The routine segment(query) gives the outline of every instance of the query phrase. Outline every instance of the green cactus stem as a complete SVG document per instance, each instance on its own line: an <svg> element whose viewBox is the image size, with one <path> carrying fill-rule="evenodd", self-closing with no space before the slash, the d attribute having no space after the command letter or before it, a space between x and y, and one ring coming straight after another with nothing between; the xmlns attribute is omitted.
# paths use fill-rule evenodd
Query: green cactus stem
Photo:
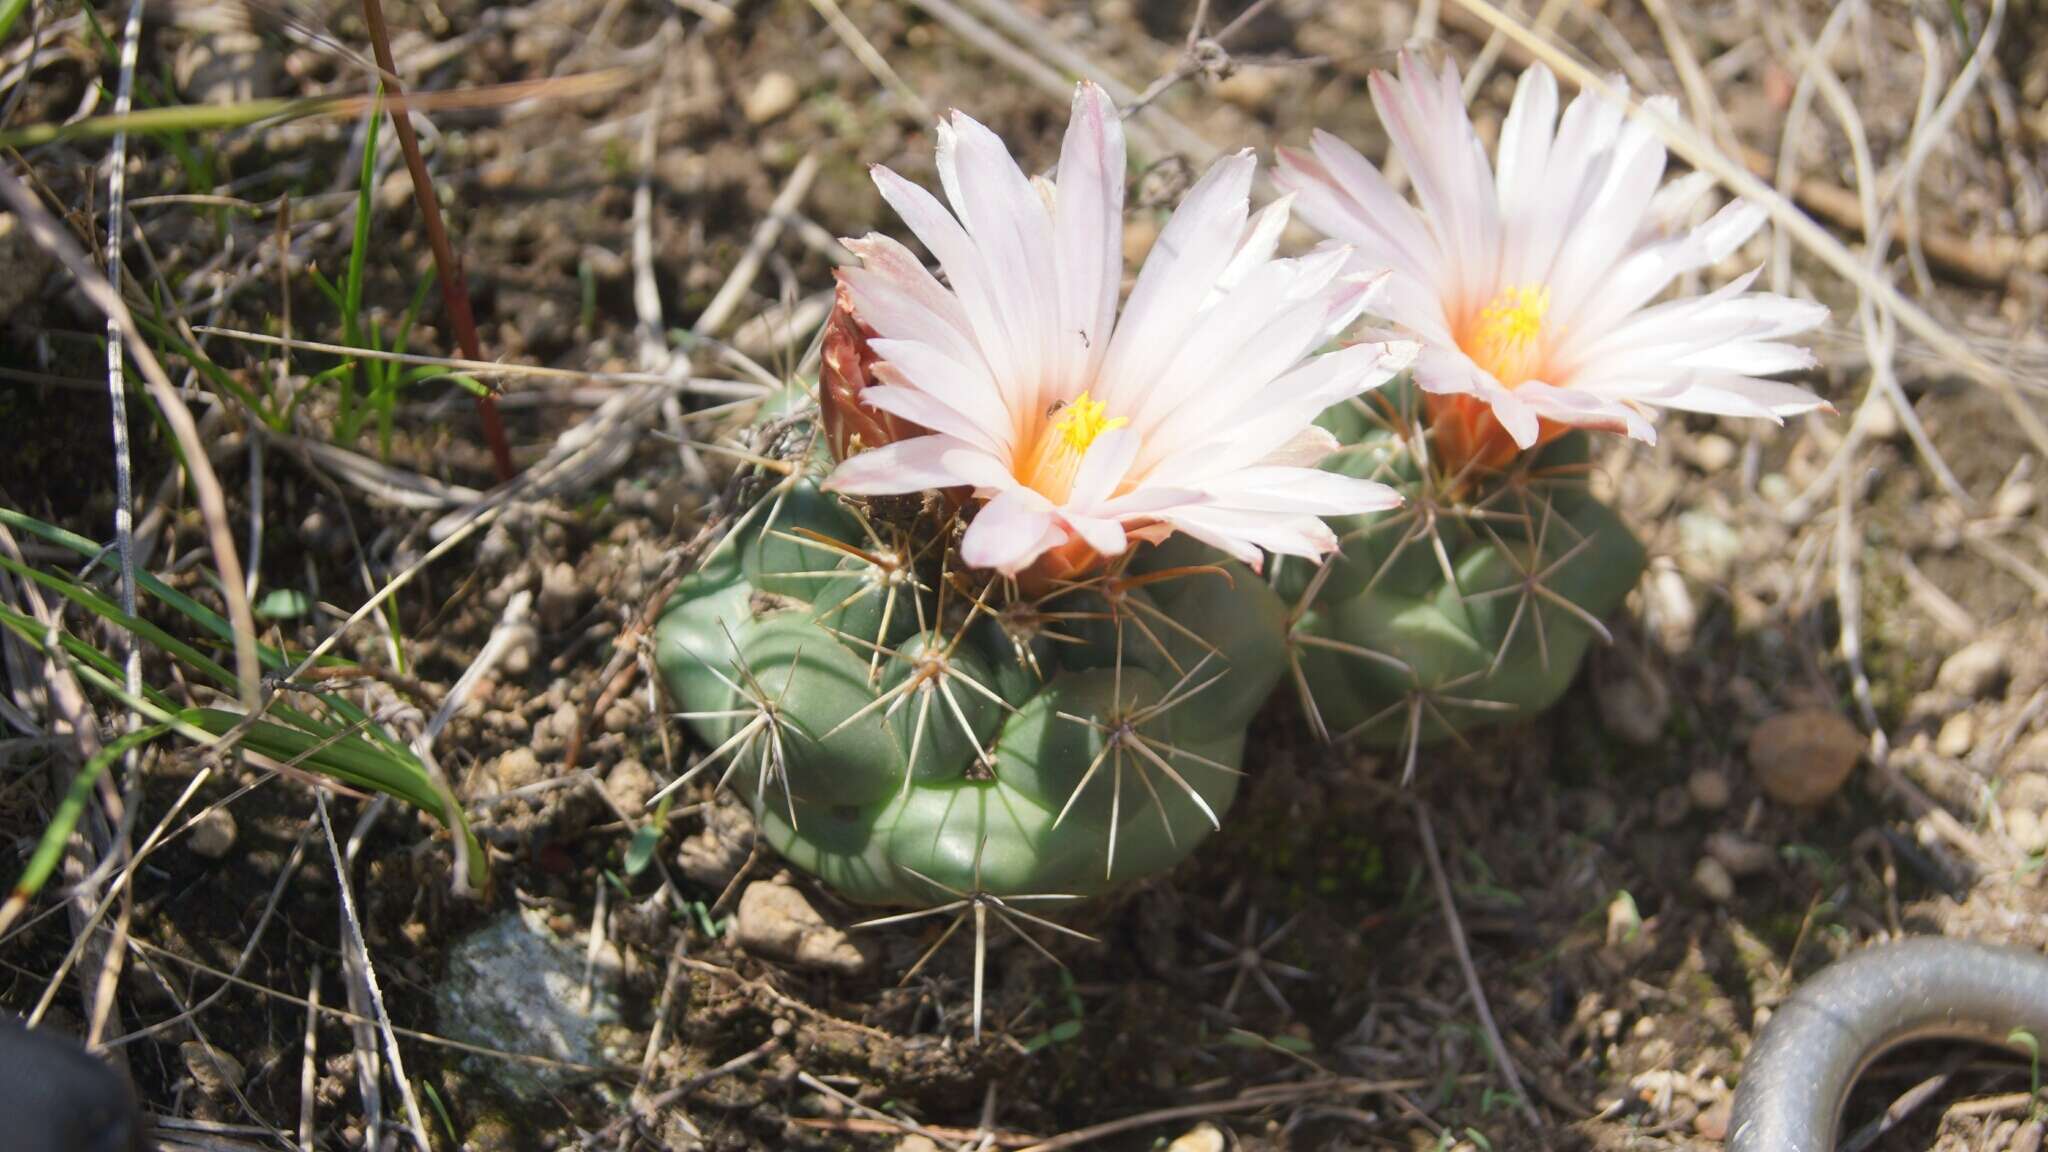
<svg viewBox="0 0 2048 1152"><path fill-rule="evenodd" d="M928 907L954 899L1093 894L1173 866L1220 823L1238 789L1246 726L1284 670L1286 609L1270 587L1242 566L1182 540L1141 548L1120 569L1030 598L953 562L959 524L949 502L863 505L820 490L821 463L808 445L789 454L793 467L673 596L657 629L657 665L687 724L710 751L693 771L712 771L753 804L763 836L787 859L858 903Z"/></svg>
<svg viewBox="0 0 2048 1152"><path fill-rule="evenodd" d="M1602 620L1617 610L1644 570L1645 551L1618 516L1587 491L1590 450L1585 433L1570 433L1526 454L1504 475L1443 477L1428 458L1418 395L1402 381L1326 412L1320 422L1344 444L1323 466L1346 474L1380 479L1402 491L1408 502L1400 509L1332 522L1342 546L1321 568L1293 563L1276 573L1275 589L1292 604L1287 632L1291 670L1311 722L1322 736L1380 746L1407 746L1411 772L1415 748L1482 725L1533 715L1551 706L1567 690L1592 640L1609 638Z"/></svg>

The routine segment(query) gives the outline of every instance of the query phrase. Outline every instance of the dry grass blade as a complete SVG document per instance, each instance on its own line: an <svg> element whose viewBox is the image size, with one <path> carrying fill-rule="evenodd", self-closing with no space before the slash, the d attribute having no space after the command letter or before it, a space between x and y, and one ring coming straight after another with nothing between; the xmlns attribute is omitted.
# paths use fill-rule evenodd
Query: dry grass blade
<svg viewBox="0 0 2048 1152"><path fill-rule="evenodd" d="M224 494L191 413L113 286L104 278L39 200L11 173L0 173L0 199L22 222L37 245L58 259L90 301L110 318L143 375L151 395L177 441L195 490L235 635L233 642L240 700L252 712L261 706L255 619L247 592L247 581L237 550Z"/></svg>

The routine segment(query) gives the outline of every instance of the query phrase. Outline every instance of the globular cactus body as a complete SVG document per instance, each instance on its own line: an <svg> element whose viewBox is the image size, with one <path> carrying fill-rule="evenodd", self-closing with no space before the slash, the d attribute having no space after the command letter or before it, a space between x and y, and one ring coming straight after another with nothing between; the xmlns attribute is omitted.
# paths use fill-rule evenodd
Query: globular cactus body
<svg viewBox="0 0 2048 1152"><path fill-rule="evenodd" d="M1123 572L1009 603L972 589L975 576L942 568L949 511L906 528L862 513L806 478L789 481L676 592L658 628L657 664L696 735L725 760L714 766L754 807L764 838L787 859L859 903L931 906L952 890L992 895L1091 894L1173 865L1210 831L1235 800L1246 726L1284 669L1284 608L1269 586L1243 567L1181 540L1144 549Z"/></svg>
<svg viewBox="0 0 2048 1152"><path fill-rule="evenodd" d="M1409 502L1399 510L1332 522L1343 544L1322 572L1295 563L1281 570L1275 587L1297 606L1289 635L1304 703L1327 734L1382 746L1430 742L1478 725L1532 715L1552 705L1569 686L1588 646L1643 572L1644 549L1614 512L1587 492L1589 447L1584 432L1564 435L1527 454L1503 475L1443 477L1428 460L1417 393L1404 382L1326 412L1320 422L1345 445L1323 465L1349 475L1375 477L1401 490Z"/></svg>

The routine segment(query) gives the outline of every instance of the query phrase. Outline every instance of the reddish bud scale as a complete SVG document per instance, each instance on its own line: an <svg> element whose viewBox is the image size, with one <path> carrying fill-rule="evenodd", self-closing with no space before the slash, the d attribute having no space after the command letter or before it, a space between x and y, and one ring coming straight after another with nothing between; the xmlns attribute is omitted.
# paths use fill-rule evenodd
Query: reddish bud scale
<svg viewBox="0 0 2048 1152"><path fill-rule="evenodd" d="M822 425L835 459L843 460L860 451L877 447L927 431L863 403L861 394L874 383L872 369L878 358L868 343L877 333L856 317L849 288L842 281L837 290L834 308L827 321L823 340L819 394Z"/></svg>
<svg viewBox="0 0 2048 1152"><path fill-rule="evenodd" d="M1473 479L1505 471L1521 450L1495 416L1490 405L1474 395L1424 393L1424 406L1431 432L1431 455L1439 471L1446 476ZM1539 421L1538 438L1527 450L1531 452L1571 431L1573 427L1545 419Z"/></svg>

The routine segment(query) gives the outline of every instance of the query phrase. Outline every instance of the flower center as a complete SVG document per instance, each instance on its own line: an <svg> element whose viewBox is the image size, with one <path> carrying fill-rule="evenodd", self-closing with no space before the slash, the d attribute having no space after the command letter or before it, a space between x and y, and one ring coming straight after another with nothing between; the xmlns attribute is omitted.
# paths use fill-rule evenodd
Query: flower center
<svg viewBox="0 0 2048 1152"><path fill-rule="evenodd" d="M1473 361L1493 375L1504 387L1513 388L1537 375L1542 368L1546 346L1542 335L1551 297L1546 285L1534 284L1507 287L1482 309L1459 342L1460 346Z"/></svg>
<svg viewBox="0 0 2048 1152"><path fill-rule="evenodd" d="M1128 417L1107 417L1105 403L1093 399L1088 392L1084 392L1047 414L1052 418L1038 437L1034 450L1021 458L1018 479L1056 503L1063 503L1070 493L1074 478L1088 449L1103 433L1129 425Z"/></svg>

